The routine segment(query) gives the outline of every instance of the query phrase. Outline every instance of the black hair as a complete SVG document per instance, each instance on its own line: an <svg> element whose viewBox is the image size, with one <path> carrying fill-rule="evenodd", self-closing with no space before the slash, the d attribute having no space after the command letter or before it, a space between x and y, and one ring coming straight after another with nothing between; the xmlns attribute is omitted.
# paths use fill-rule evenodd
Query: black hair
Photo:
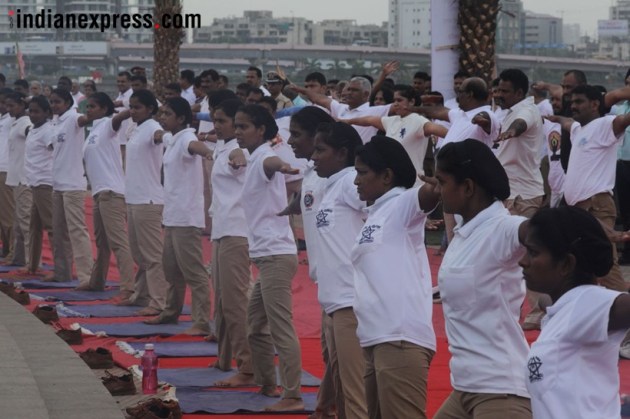
<svg viewBox="0 0 630 419"><path fill-rule="evenodd" d="M58 96L62 99L64 103L68 104L70 108L74 104L74 100L70 92L67 90L59 88L55 88L51 90L51 97L53 94Z"/></svg>
<svg viewBox="0 0 630 419"><path fill-rule="evenodd" d="M117 74L118 77L125 77L129 80L131 78L131 74L127 71L122 71Z"/></svg>
<svg viewBox="0 0 630 419"><path fill-rule="evenodd" d="M377 173L381 173L387 169L393 170L394 178L394 187L401 186L407 189L413 187L416 181L417 172L407 152L399 141L386 136L377 135L372 137L370 141L364 145L358 147L355 152L357 157L373 171Z"/></svg>
<svg viewBox="0 0 630 419"><path fill-rule="evenodd" d="M29 87L29 82L25 79L18 79L14 82L14 86L19 86L25 89L28 89Z"/></svg>
<svg viewBox="0 0 630 419"><path fill-rule="evenodd" d="M270 106L273 112L274 113L275 113L277 109L277 105L278 105L275 99L269 96L263 96L259 102L257 103L260 104L266 104Z"/></svg>
<svg viewBox="0 0 630 419"><path fill-rule="evenodd" d="M437 103L442 106L444 105L444 97L442 93L438 91L431 91L426 95L432 96L436 96L440 98L440 101ZM419 103L419 100L418 102L415 103Z"/></svg>
<svg viewBox="0 0 630 419"><path fill-rule="evenodd" d="M342 122L331 122L329 123L322 123L317 127L316 134L320 136L324 143L336 150L346 148L347 154L346 167L354 166L355 158L355 153L358 147L362 146L362 139L356 130L349 124Z"/></svg>
<svg viewBox="0 0 630 419"><path fill-rule="evenodd" d="M219 75L219 79L223 81L227 87L228 83L229 85L229 78L227 76L223 75Z"/></svg>
<svg viewBox="0 0 630 419"><path fill-rule="evenodd" d="M278 132L278 128L274 118L268 111L262 106L255 104L241 106L238 111L247 115L255 127L265 126L265 131L263 136L266 141L275 138Z"/></svg>
<svg viewBox="0 0 630 419"><path fill-rule="evenodd" d="M383 82L382 86L387 87L391 89L395 86L395 81L391 78L387 77Z"/></svg>
<svg viewBox="0 0 630 419"><path fill-rule="evenodd" d="M326 85L326 77L320 72L313 72L308 74L305 78L305 82L315 81L321 85Z"/></svg>
<svg viewBox="0 0 630 419"><path fill-rule="evenodd" d="M99 107L106 108L106 116L110 116L114 113L115 107L113 102L110 97L106 94L102 92L96 92L87 99L94 101Z"/></svg>
<svg viewBox="0 0 630 419"><path fill-rule="evenodd" d="M165 89L176 91L178 94L181 93L181 86L177 83L169 83L164 86Z"/></svg>
<svg viewBox="0 0 630 419"><path fill-rule="evenodd" d="M500 80L500 78L496 78L494 79L493 79L491 83L491 87L498 87Z"/></svg>
<svg viewBox="0 0 630 419"><path fill-rule="evenodd" d="M196 76L194 79L194 84L193 82L194 87L199 88L201 87L202 81L202 77L200 76Z"/></svg>
<svg viewBox="0 0 630 419"><path fill-rule="evenodd" d="M330 84L335 83L335 85L339 83L341 81L338 79L329 79L327 82L327 84Z"/></svg>
<svg viewBox="0 0 630 419"><path fill-rule="evenodd" d="M195 75L194 71L187 69L186 70L182 70L180 73L180 78L186 80L189 84L193 84L194 82Z"/></svg>
<svg viewBox="0 0 630 419"><path fill-rule="evenodd" d="M375 92L372 93L370 97L370 105L372 106L374 105L374 101L378 92L382 92L382 94L386 104L390 104L394 101L393 100L394 91L386 86L382 86L380 89Z"/></svg>
<svg viewBox="0 0 630 419"><path fill-rule="evenodd" d="M331 123L335 121L326 111L314 106L306 106L296 113L291 118L291 122L296 123L303 130L307 132L310 136L314 136L318 126L322 123Z"/></svg>
<svg viewBox="0 0 630 419"><path fill-rule="evenodd" d="M475 100L484 102L488 100L489 92L487 86L484 80L480 78L474 77L475 78L470 78L466 84L466 91L472 93L472 96Z"/></svg>
<svg viewBox="0 0 630 419"><path fill-rule="evenodd" d="M226 89L219 89L219 90L212 91L208 97L208 103L209 107L213 109L219 104L224 101L230 99L238 99L235 93L230 90Z"/></svg>
<svg viewBox="0 0 630 419"><path fill-rule="evenodd" d="M587 84L587 79L586 75L582 70L572 69L573 70L569 70L564 73L564 76L573 75L579 85L583 85Z"/></svg>
<svg viewBox="0 0 630 419"><path fill-rule="evenodd" d="M563 259L566 255L571 254L575 257L576 264L572 279L573 285L576 286L595 283L595 278L607 275L613 265L612 245L599 221L593 215L582 209L571 205L557 208L540 210L529 220L529 235L534 239L536 243L548 250L555 261Z"/></svg>
<svg viewBox="0 0 630 419"><path fill-rule="evenodd" d="M58 80L58 83L63 80L64 81L68 83L70 85L72 85L72 81L69 77L65 76L60 76Z"/></svg>
<svg viewBox="0 0 630 419"><path fill-rule="evenodd" d="M26 95L16 91L14 90L6 94L5 99L12 100L12 101L22 105L25 109L27 106Z"/></svg>
<svg viewBox="0 0 630 419"><path fill-rule="evenodd" d="M6 87L2 87L4 88L0 88L0 96L5 96L14 91L13 90L13 89Z"/></svg>
<svg viewBox="0 0 630 419"><path fill-rule="evenodd" d="M626 73L624 78L624 82L629 76L630 78L630 68L629 68Z"/></svg>
<svg viewBox="0 0 630 419"><path fill-rule="evenodd" d="M6 76L2 73L0 73L0 82L5 83L6 83Z"/></svg>
<svg viewBox="0 0 630 419"><path fill-rule="evenodd" d="M465 78L464 79L469 77L469 74L465 71L459 70L461 71L458 71L454 74L453 79L461 78Z"/></svg>
<svg viewBox="0 0 630 419"><path fill-rule="evenodd" d="M420 103L416 90L412 86L403 84L398 84L393 86L393 91L398 93L401 96L415 103L415 104Z"/></svg>
<svg viewBox="0 0 630 419"><path fill-rule="evenodd" d="M462 183L466 179L470 179L486 192L489 198L503 201L510 196L510 189L508 177L503 167L490 148L478 140L467 139L461 142L448 143L441 148L436 157L436 168L454 177L457 183Z"/></svg>
<svg viewBox="0 0 630 419"><path fill-rule="evenodd" d="M248 91L247 95L254 93L254 94L264 96L264 91L263 93L262 89L254 87L248 85Z"/></svg>
<svg viewBox="0 0 630 419"><path fill-rule="evenodd" d="M29 103L34 103L38 105L44 112L51 113L51 109L50 104L48 100L45 96L41 95L36 96L32 97Z"/></svg>
<svg viewBox="0 0 630 419"><path fill-rule="evenodd" d="M430 79L430 77L428 73L423 71L419 71L414 74L413 79L421 79L425 81L429 81Z"/></svg>
<svg viewBox="0 0 630 419"><path fill-rule="evenodd" d="M88 79L84 81L83 84L87 84L91 85L94 90L97 91L97 89L95 81L91 79ZM145 79L145 84L146 82L146 77Z"/></svg>
<svg viewBox="0 0 630 419"><path fill-rule="evenodd" d="M585 95L587 99L591 101L596 100L602 102L603 96L601 90L594 86L588 85L580 85L576 86L572 92L572 95L578 94Z"/></svg>
<svg viewBox="0 0 630 419"><path fill-rule="evenodd" d="M184 125L190 125L193 119L190 105L187 100L181 97L174 97L166 100L165 105L172 109L177 117L184 116Z"/></svg>
<svg viewBox="0 0 630 419"><path fill-rule="evenodd" d="M222 110L225 115L232 119L234 119L237 112L242 105L242 102L236 98L229 98L231 99L224 100L215 106L213 106L214 111Z"/></svg>
<svg viewBox="0 0 630 419"><path fill-rule="evenodd" d="M147 85L148 82L146 77L143 75L133 75L129 78L131 82L135 81L139 81L140 82L144 85Z"/></svg>
<svg viewBox="0 0 630 419"><path fill-rule="evenodd" d="M262 71L258 68L254 66L250 66L247 70L247 72L252 71L256 72L256 74L259 79L262 78Z"/></svg>
<svg viewBox="0 0 630 419"><path fill-rule="evenodd" d="M518 69L506 69L500 73L499 78L502 81L509 82L512 84L514 91L521 90L524 96L526 96L529 90L529 80L526 74L522 70Z"/></svg>
<svg viewBox="0 0 630 419"><path fill-rule="evenodd" d="M140 103L146 107L153 107L151 114L154 115L158 112L158 104L157 100L152 92L145 89L141 89L131 94L130 98L136 98Z"/></svg>
<svg viewBox="0 0 630 419"><path fill-rule="evenodd" d="M212 69L206 69L208 70L204 70L200 75L201 78L209 77L212 81L218 81L220 77L218 72L216 70Z"/></svg>
<svg viewBox="0 0 630 419"><path fill-rule="evenodd" d="M236 87L236 90L245 90L247 94L248 94L251 87L250 85L244 82L243 83L239 83Z"/></svg>

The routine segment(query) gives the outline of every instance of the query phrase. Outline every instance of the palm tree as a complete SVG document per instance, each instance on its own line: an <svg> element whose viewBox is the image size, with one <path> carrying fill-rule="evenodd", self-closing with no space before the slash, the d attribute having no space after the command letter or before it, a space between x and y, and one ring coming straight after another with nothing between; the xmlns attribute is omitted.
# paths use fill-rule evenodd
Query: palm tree
<svg viewBox="0 0 630 419"><path fill-rule="evenodd" d="M177 82L179 77L179 54L180 46L185 35L184 29L166 28L161 26L162 16L167 15L173 16L182 12L182 5L180 0L156 0L154 12L155 23L154 30L154 67L153 72L154 90L158 98L163 101L164 99L163 92L165 84Z"/></svg>
<svg viewBox="0 0 630 419"><path fill-rule="evenodd" d="M458 23L460 30L460 40L459 44L460 52L460 69L471 75L478 76L490 83L495 73L495 41L498 13L500 8L498 0L459 0Z"/></svg>

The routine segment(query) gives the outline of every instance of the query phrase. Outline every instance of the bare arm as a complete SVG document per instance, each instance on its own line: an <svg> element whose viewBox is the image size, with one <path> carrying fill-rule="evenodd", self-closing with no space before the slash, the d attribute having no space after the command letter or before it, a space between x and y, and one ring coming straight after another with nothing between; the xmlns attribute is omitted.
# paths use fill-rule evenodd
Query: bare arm
<svg viewBox="0 0 630 419"><path fill-rule="evenodd" d="M561 129L566 131L569 132L571 131L571 127L575 121L572 118L555 115L550 115L545 117L545 119L547 119L552 122L561 124Z"/></svg>
<svg viewBox="0 0 630 419"><path fill-rule="evenodd" d="M410 107L408 111L421 114L430 119L436 119L440 120L449 121L448 112L449 114L450 109L442 106L418 106L414 107Z"/></svg>
<svg viewBox="0 0 630 419"><path fill-rule="evenodd" d="M610 108L615 104L621 101L626 100L630 100L630 87L624 87L622 88L614 89L604 95L604 104L606 108Z"/></svg>
<svg viewBox="0 0 630 419"><path fill-rule="evenodd" d="M441 195L436 189L438 183L437 179L433 177L428 177L423 175L419 178L426 183L420 187L418 192L418 196L420 207L423 211L427 212L433 210L441 200Z"/></svg>
<svg viewBox="0 0 630 419"><path fill-rule="evenodd" d="M264 160L263 165L264 172L268 179L272 178L277 171L284 174L290 174L292 175L299 174L299 169L294 169L287 163L282 160L279 157L275 156L273 157L269 157Z"/></svg>
<svg viewBox="0 0 630 419"><path fill-rule="evenodd" d="M366 126L371 126L383 131L385 130L383 126L381 117L375 116L365 116L361 117L343 120L340 119L339 122L344 122L351 125Z"/></svg>
<svg viewBox="0 0 630 419"><path fill-rule="evenodd" d="M188 151L189 153L199 155L207 159L211 159L213 154L212 152L203 142L199 141L191 141L188 147Z"/></svg>
<svg viewBox="0 0 630 419"><path fill-rule="evenodd" d="M243 149L238 148L231 151L228 158L229 159L229 163L228 163L234 170L238 169L247 165L247 160L242 150Z"/></svg>
<svg viewBox="0 0 630 419"><path fill-rule="evenodd" d="M84 127L88 125L91 121L88 119L86 115L81 115L77 120L77 125L80 127Z"/></svg>
<svg viewBox="0 0 630 419"><path fill-rule="evenodd" d="M301 209L300 205L301 193L295 193L291 201L286 208L276 215L279 215L277 216L296 215L301 214Z"/></svg>
<svg viewBox="0 0 630 419"><path fill-rule="evenodd" d="M378 78L375 82L372 88L371 96L374 95L379 91L387 77L388 77L393 73L398 70L400 64L396 61L391 61L384 64Z"/></svg>
<svg viewBox="0 0 630 419"><path fill-rule="evenodd" d="M505 141L506 140L517 137L524 133L528 127L526 121L520 118L514 120L511 124L506 131L500 133L495 142Z"/></svg>
<svg viewBox="0 0 630 419"><path fill-rule="evenodd" d="M562 95L563 91L563 89L561 85L559 85L542 81L538 81L538 82L533 83L532 88L536 90L547 91L551 93L552 95L556 94L557 95Z"/></svg>
<svg viewBox="0 0 630 419"><path fill-rule="evenodd" d="M114 115L112 119L112 127L114 131L118 131L120 129L122 122L130 117L130 111L126 109Z"/></svg>
<svg viewBox="0 0 630 419"><path fill-rule="evenodd" d="M609 321L608 328L609 331L618 330L624 330L630 328L630 294L625 293L618 296L615 300L611 308Z"/></svg>
<svg viewBox="0 0 630 419"><path fill-rule="evenodd" d="M429 122L425 124L423 128L425 136L433 135L442 138L446 137L448 130L447 128L438 124L431 122Z"/></svg>
<svg viewBox="0 0 630 419"><path fill-rule="evenodd" d="M296 92L305 96L313 103L326 108L326 109L330 110L331 108L332 99L330 97L323 95L293 84L292 83L289 87Z"/></svg>
<svg viewBox="0 0 630 419"><path fill-rule="evenodd" d="M616 136L617 136L621 135L630 124L630 114L623 114L625 115L620 115L616 117L613 121L613 131L615 135Z"/></svg>
<svg viewBox="0 0 630 419"><path fill-rule="evenodd" d="M477 125L483 129L486 134L490 134L492 121L488 113L484 111L479 113L475 115L471 121L472 123Z"/></svg>

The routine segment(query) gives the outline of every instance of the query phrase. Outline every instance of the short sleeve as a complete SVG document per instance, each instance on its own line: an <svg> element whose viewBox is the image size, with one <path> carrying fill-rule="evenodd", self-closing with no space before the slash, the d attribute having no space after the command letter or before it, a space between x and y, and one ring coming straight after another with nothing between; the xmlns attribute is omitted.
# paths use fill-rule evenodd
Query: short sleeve
<svg viewBox="0 0 630 419"><path fill-rule="evenodd" d="M625 131L618 136L614 134L613 126L613 122L616 116L612 115L603 116L599 121L601 125L597 130L598 135L595 137L605 146L609 146L617 143L624 137Z"/></svg>
<svg viewBox="0 0 630 419"><path fill-rule="evenodd" d="M397 202L398 206L397 211L404 225L408 227L414 226L423 221L433 209L434 208L428 209L421 208L418 196L420 187L414 187L407 190L399 196Z"/></svg>
<svg viewBox="0 0 630 419"><path fill-rule="evenodd" d="M189 151L189 147L191 143L197 140L193 133L192 135L187 135L183 138L178 141L181 148L181 152L180 152L183 157L187 159L193 159L197 157L197 156Z"/></svg>
<svg viewBox="0 0 630 419"><path fill-rule="evenodd" d="M602 287L592 286L588 286L577 298L574 302L571 314L567 324L565 339L568 341L583 344L604 342L608 340L608 327L610 316L610 310L615 300L621 293L617 291L609 290Z"/></svg>
<svg viewBox="0 0 630 419"><path fill-rule="evenodd" d="M572 144L574 140L577 135L578 135L581 128L581 126L578 122L574 122L571 126L570 133L570 140Z"/></svg>
<svg viewBox="0 0 630 419"><path fill-rule="evenodd" d="M522 119L527 123L528 131L540 126L541 122L541 117L537 107L533 106L523 109L523 112L519 112L519 113L516 119Z"/></svg>
<svg viewBox="0 0 630 419"><path fill-rule="evenodd" d="M330 105L330 112L331 116L335 118L339 118L342 113L348 108L348 106L344 104L342 104L336 100L332 99Z"/></svg>
<svg viewBox="0 0 630 419"><path fill-rule="evenodd" d="M381 122L385 131L387 132L391 126L393 121L396 117L397 116L384 116L382 117L381 118Z"/></svg>
<svg viewBox="0 0 630 419"><path fill-rule="evenodd" d="M525 217L512 215L501 218L495 225L495 232L497 240L491 241L496 247L492 251L497 257L501 261L505 263L512 262L516 263L524 255L525 249L521 243L519 237L519 230L521 225L526 219Z"/></svg>

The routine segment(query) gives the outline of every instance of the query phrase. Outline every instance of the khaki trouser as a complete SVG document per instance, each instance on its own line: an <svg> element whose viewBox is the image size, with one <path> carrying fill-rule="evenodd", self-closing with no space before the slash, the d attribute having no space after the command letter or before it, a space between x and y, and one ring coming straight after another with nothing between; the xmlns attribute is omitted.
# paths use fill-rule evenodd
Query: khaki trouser
<svg viewBox="0 0 630 419"><path fill-rule="evenodd" d="M87 285L90 280L90 276L94 262L91 242L85 219L85 191L53 191L52 204L53 229L54 233L52 244L53 248L55 281L69 281L72 277L72 263L73 259L76 266L77 277L81 285Z"/></svg>
<svg viewBox="0 0 630 419"><path fill-rule="evenodd" d="M496 419L500 418L519 419L531 419L532 415L530 399L514 395L508 394L468 393L454 390L444 402L434 417L434 419Z"/></svg>
<svg viewBox="0 0 630 419"><path fill-rule="evenodd" d="M48 234L49 242L53 242L52 209L52 186L48 185L39 185L31 188L33 201L31 211L30 226L29 224L30 234L29 240L30 252L30 262L28 268L30 271L34 272L39 268L42 250L43 235L44 229Z"/></svg>
<svg viewBox="0 0 630 419"><path fill-rule="evenodd" d="M124 195L107 190L100 192L94 196L94 202L93 217L95 240L97 248L97 257L90 279L90 287L94 289L103 289L107 278L111 253L114 253L120 275L120 291L132 294L134 289L134 270L126 228L126 206L124 200Z"/></svg>
<svg viewBox="0 0 630 419"><path fill-rule="evenodd" d="M587 211L600 221L605 230L613 231L617 213L613 197L608 193L599 193L583 201L579 202L574 205ZM616 243L612 242L613 262L613 266L607 275L598 279L598 283L606 288L618 291L627 292L629 288L629 284L624 281L618 262Z"/></svg>
<svg viewBox="0 0 630 419"><path fill-rule="evenodd" d="M248 296L251 274L247 238L226 236L212 242L213 253L212 260L212 275L215 285L215 331L218 342L218 367L223 370L231 369L232 356L236 359L237 365L240 373L253 374L251 352L247 338L247 316Z"/></svg>
<svg viewBox="0 0 630 419"><path fill-rule="evenodd" d="M356 332L358 323L353 309L350 307L337 310L330 315L332 321L329 326L332 332L327 335L328 350L333 368L335 390L343 394L345 418L353 419L362 418L367 418L368 413L367 408L364 376L366 369L365 360Z"/></svg>
<svg viewBox="0 0 630 419"><path fill-rule="evenodd" d="M30 236L29 229L31 215L32 199L32 193L30 187L20 184L13 188L13 192L15 205L14 232L14 262L19 265L29 266L30 253L29 240Z"/></svg>
<svg viewBox="0 0 630 419"><path fill-rule="evenodd" d="M3 245L2 256L6 258L7 261L13 261L13 224L15 208L13 193L11 187L6 185L6 178L7 172L0 172L0 239Z"/></svg>
<svg viewBox="0 0 630 419"><path fill-rule="evenodd" d="M176 322L183 309L186 285L191 288L192 302L192 313L193 327L201 330L210 333L209 318L210 308L209 279L203 263L201 237L201 229L194 227L165 227L163 257L162 261L165 275L168 285L166 305L160 316L162 320Z"/></svg>
<svg viewBox="0 0 630 419"><path fill-rule="evenodd" d="M135 292L133 298L134 304L146 306L159 312L165 308L168 284L165 278L162 263L163 242L162 235L162 220L163 204L127 204L127 215L129 242L132 257L138 267L135 277Z"/></svg>
<svg viewBox="0 0 630 419"><path fill-rule="evenodd" d="M503 202L512 215L519 215L530 219L542 205L544 197L541 196L529 199L523 199L518 195L515 199ZM542 294L528 289L526 291L526 295L530 309L529 313L525 316L524 323L529 323L539 325L544 315L544 313L539 306L539 299Z"/></svg>
<svg viewBox="0 0 630 419"><path fill-rule="evenodd" d="M248 338L251 350L256 382L262 386L276 388L276 376L274 362L274 345L278 353L279 359L280 382L283 388L283 398L301 398L300 384L301 376L301 350L292 319L292 296L291 286L292 280L297 270L297 255L274 255L251 259L259 270L259 276L254 285L248 307Z"/></svg>
<svg viewBox="0 0 630 419"><path fill-rule="evenodd" d="M334 375L329 354L327 341L332 339L332 318L326 314L322 308L322 317L321 334L320 338L322 349L322 356L325 366L325 371L318 390L316 411L327 414L332 413L336 407L338 419L345 419L345 412L343 392L335 389Z"/></svg>
<svg viewBox="0 0 630 419"><path fill-rule="evenodd" d="M212 191L211 174L214 164L214 160L208 159L203 159L203 169L204 191L204 206L205 228L205 233L210 234L212 229L212 219L209 214L209 209L212 202Z"/></svg>
<svg viewBox="0 0 630 419"><path fill-rule="evenodd" d="M430 362L434 355L434 351L406 341L392 341L364 348L364 355L366 363L365 386L369 419L393 419L426 418L427 381Z"/></svg>

